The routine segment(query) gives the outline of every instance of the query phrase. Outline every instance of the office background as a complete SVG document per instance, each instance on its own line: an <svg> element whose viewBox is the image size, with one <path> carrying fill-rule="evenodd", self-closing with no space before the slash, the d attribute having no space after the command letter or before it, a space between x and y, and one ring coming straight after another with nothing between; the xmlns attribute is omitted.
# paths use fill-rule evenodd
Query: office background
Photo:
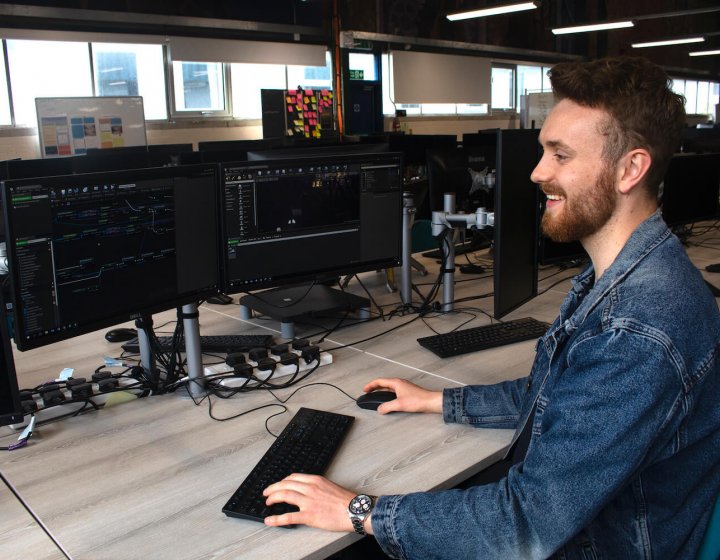
<svg viewBox="0 0 720 560"><path fill-rule="evenodd" d="M720 57L688 54L718 49L720 13L714 2L580 2L546 0L532 11L450 23L446 14L500 3L495 2L286 0L257 3L237 2L44 2L0 5L2 50L0 94L0 160L41 157L34 97L142 96L148 144L190 144L197 151L201 143L264 138L262 91L318 91L333 104L332 125L321 128L323 139L360 138L384 132L442 135L471 142L480 129L518 129L529 124L521 110L524 95L548 93L545 71L556 62L616 54L639 53L667 67L675 89L686 95L689 131L715 124L720 90ZM10 557L61 558L60 550L40 529L44 521L56 539L77 558L128 558L128 551L153 558L238 557L324 558L353 543L357 536L330 534L305 528L290 532L224 517L219 509L271 443L263 422L277 434L291 415L270 418L276 409L264 409L234 421L216 422L205 399L199 407L176 393L143 398L41 426L25 450L0 456L0 468L39 517L33 521L4 485L0 494L0 549ZM456 275L458 313L403 317L401 312L322 336L327 325L303 324L298 335L322 340L323 354L332 356L309 381L328 383L356 397L366 382L380 374L404 376L430 388L513 379L528 372L534 354L532 341L444 360L417 345L417 338L489 321L493 311L491 274L474 269L475 275ZM450 487L499 459L510 441L511 432L442 425L436 418L399 415L383 418L358 409L348 396L325 384L306 388L288 401L289 413L305 405L356 416L355 428L327 474L345 485L378 494ZM66 366L89 378L105 355L121 356L121 344L104 340L102 331L92 333L15 355L22 388L39 387ZM551 322L577 268L545 265L535 283L539 295L507 315L510 320L525 316ZM241 319L237 307L204 303L199 310L202 334L279 332L277 322L265 318ZM689 236L688 252L706 279L717 284L716 274L704 269L718 261L717 222L681 229ZM373 297L375 306L396 310L400 294L388 291L386 273L369 271L349 280L348 292ZM268 394L258 391L215 401L215 417L226 418L272 402ZM630 19L632 28L559 36L551 30L562 26ZM429 274L427 281L414 270L416 286L425 294L442 268L434 257L416 257ZM458 263L491 269L499 263L483 252L458 259ZM680 38L703 39L692 44L633 48L633 43ZM166 333L177 317L171 310L155 317L157 330ZM478 454L464 452L471 437ZM3 429L6 443L18 433Z"/></svg>
<svg viewBox="0 0 720 560"><path fill-rule="evenodd" d="M34 97L142 95L144 101L149 145L193 142L263 138L260 89L315 88L334 92L334 131L347 135L398 129L419 134L461 134L489 128L521 128L521 94L548 91L545 70L557 61L618 54L641 54L664 66L674 80L674 87L687 96L691 125L715 120L720 86L720 56L689 56L691 52L715 51L719 45L720 12L713 1L622 2L617 0L585 3L549 0L530 11L450 22L447 14L506 2L390 1L273 0L257 6L234 2L131 3L125 2L29 2L0 5L3 58L0 69L0 159L40 157ZM552 30L570 25L630 21L633 27L557 36ZM632 47L649 41L692 39L699 42L657 47ZM394 120L398 108L407 116Z"/></svg>

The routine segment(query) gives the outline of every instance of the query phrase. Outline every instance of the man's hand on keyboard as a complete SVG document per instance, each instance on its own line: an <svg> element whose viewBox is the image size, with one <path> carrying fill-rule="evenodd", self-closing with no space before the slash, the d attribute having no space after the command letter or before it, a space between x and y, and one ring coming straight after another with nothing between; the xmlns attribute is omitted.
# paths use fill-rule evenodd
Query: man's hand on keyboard
<svg viewBox="0 0 720 560"><path fill-rule="evenodd" d="M301 524L332 531L353 532L353 527L348 514L348 505L356 493L343 488L321 476L295 473L280 481L269 486L262 494L267 497L266 503L268 506L277 503L287 503L299 507L300 511L265 517L265 524L271 526L292 525ZM370 533L371 528L367 522L366 529Z"/></svg>
<svg viewBox="0 0 720 560"><path fill-rule="evenodd" d="M432 391L424 389L406 380L397 378L380 378L369 382L362 390L368 392L379 390L389 390L395 392L397 397L393 400L384 403L378 407L377 411L381 414L386 414L392 412L411 412L442 413L443 392L439 391Z"/></svg>

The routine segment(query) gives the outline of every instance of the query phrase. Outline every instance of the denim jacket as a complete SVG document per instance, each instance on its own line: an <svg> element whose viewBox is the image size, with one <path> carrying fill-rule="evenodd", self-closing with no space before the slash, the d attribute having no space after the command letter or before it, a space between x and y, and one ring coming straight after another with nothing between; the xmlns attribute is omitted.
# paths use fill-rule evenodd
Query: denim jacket
<svg viewBox="0 0 720 560"><path fill-rule="evenodd" d="M525 460L515 465L500 482L459 490L380 496L371 519L376 539L387 554L397 558L513 559L558 557L564 559L695 558L708 524L711 508L720 489L720 316L717 305L677 238L668 229L657 212L638 227L611 266L595 284L592 266L576 277L557 318L538 344L530 376L489 386L471 386L444 390L443 419L488 428L516 428L516 439L535 405L530 441Z"/></svg>

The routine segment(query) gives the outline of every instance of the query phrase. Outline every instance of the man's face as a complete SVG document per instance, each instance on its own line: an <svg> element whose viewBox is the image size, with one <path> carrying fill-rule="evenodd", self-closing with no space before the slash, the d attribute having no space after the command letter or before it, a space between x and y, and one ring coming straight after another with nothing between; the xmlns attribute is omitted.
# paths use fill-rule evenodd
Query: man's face
<svg viewBox="0 0 720 560"><path fill-rule="evenodd" d="M580 106L568 100L562 100L553 109L544 123L540 135L540 142L544 151L543 156L530 178L539 184L548 198L541 225L544 233L554 241L567 242L585 239L599 231L608 222L616 206L615 177L615 168L602 159L604 137L598 132L607 116L603 111Z"/></svg>

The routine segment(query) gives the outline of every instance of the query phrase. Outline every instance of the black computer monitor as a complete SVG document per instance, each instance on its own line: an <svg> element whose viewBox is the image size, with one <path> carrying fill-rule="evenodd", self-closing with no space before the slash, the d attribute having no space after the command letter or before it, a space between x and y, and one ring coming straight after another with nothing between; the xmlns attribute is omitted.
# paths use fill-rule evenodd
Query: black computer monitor
<svg viewBox="0 0 720 560"><path fill-rule="evenodd" d="M151 167L147 146L127 146L121 147L100 149L98 148L88 149L85 155L75 156L73 159L75 173L90 173L115 170L136 169Z"/></svg>
<svg viewBox="0 0 720 560"><path fill-rule="evenodd" d="M517 308L537 295L538 271L537 243L539 224L539 189L529 178L539 159L538 130L498 130L486 134L490 138L494 138L496 147L494 209L493 263L494 277L494 317L500 318Z"/></svg>
<svg viewBox="0 0 720 560"><path fill-rule="evenodd" d="M202 141L198 143L198 151L229 152L235 151L240 152L246 152L254 149L256 150L271 149L287 145L287 141L283 138L274 138L270 139L227 140L223 141Z"/></svg>
<svg viewBox="0 0 720 560"><path fill-rule="evenodd" d="M248 150L247 155L247 161L260 161L284 159L307 158L323 158L329 156L349 154L370 154L388 152L388 145L383 143L347 143L345 144L288 146L265 150Z"/></svg>
<svg viewBox="0 0 720 560"><path fill-rule="evenodd" d="M583 260L589 258L580 241L566 242L557 242L540 233L538 240L538 264L545 266L570 264L574 262Z"/></svg>
<svg viewBox="0 0 720 560"><path fill-rule="evenodd" d="M428 196L430 211L444 211L443 202L445 193L455 193L456 207L458 211L474 212L480 206L492 211L494 204L494 197L492 188L484 180L484 175L495 171L496 159L495 138L489 138L486 146L477 145L427 150L427 157Z"/></svg>
<svg viewBox="0 0 720 560"><path fill-rule="evenodd" d="M543 266L556 265L560 266L587 259L588 255L579 241L565 242L558 242L552 240L540 231L538 237L538 263ZM539 192L540 200L541 216L544 212L547 199L544 193Z"/></svg>
<svg viewBox="0 0 720 560"><path fill-rule="evenodd" d="M8 329L4 298L0 292L0 344L0 426L19 423L23 418L23 414L19 396L15 367Z"/></svg>
<svg viewBox="0 0 720 560"><path fill-rule="evenodd" d="M663 181L661 201L663 218L668 225L672 227L687 225L699 221L720 219L720 153L707 153L705 154L675 154L671 160Z"/></svg>
<svg viewBox="0 0 720 560"><path fill-rule="evenodd" d="M25 350L197 301L218 292L219 280L218 208L219 194L218 166L199 165L134 170L4 181L2 186L6 223L9 269L12 281L15 341L19 350Z"/></svg>
<svg viewBox="0 0 720 560"><path fill-rule="evenodd" d="M175 144L150 144L147 146L149 167L172 165L178 165L183 164L182 155L185 154L193 153L193 147L192 143L179 143ZM196 163L202 163L198 159Z"/></svg>
<svg viewBox="0 0 720 560"><path fill-rule="evenodd" d="M716 124L716 126L699 128L695 127L683 127L681 137L680 150L685 153L709 153L720 152L720 126Z"/></svg>
<svg viewBox="0 0 720 560"><path fill-rule="evenodd" d="M57 175L71 174L75 172L74 165L77 158L82 156L64 157L40 159L25 159L9 160L6 164L6 178L13 179L17 179Z"/></svg>
<svg viewBox="0 0 720 560"><path fill-rule="evenodd" d="M426 135L388 134L387 141L390 151L403 153L403 157L405 166L425 166L427 161L427 151L435 149L454 149L458 144L456 135Z"/></svg>
<svg viewBox="0 0 720 560"><path fill-rule="evenodd" d="M370 153L223 164L223 196L224 292L230 293L295 284L320 282L336 276L396 266L401 263L402 237L402 156L396 153Z"/></svg>

